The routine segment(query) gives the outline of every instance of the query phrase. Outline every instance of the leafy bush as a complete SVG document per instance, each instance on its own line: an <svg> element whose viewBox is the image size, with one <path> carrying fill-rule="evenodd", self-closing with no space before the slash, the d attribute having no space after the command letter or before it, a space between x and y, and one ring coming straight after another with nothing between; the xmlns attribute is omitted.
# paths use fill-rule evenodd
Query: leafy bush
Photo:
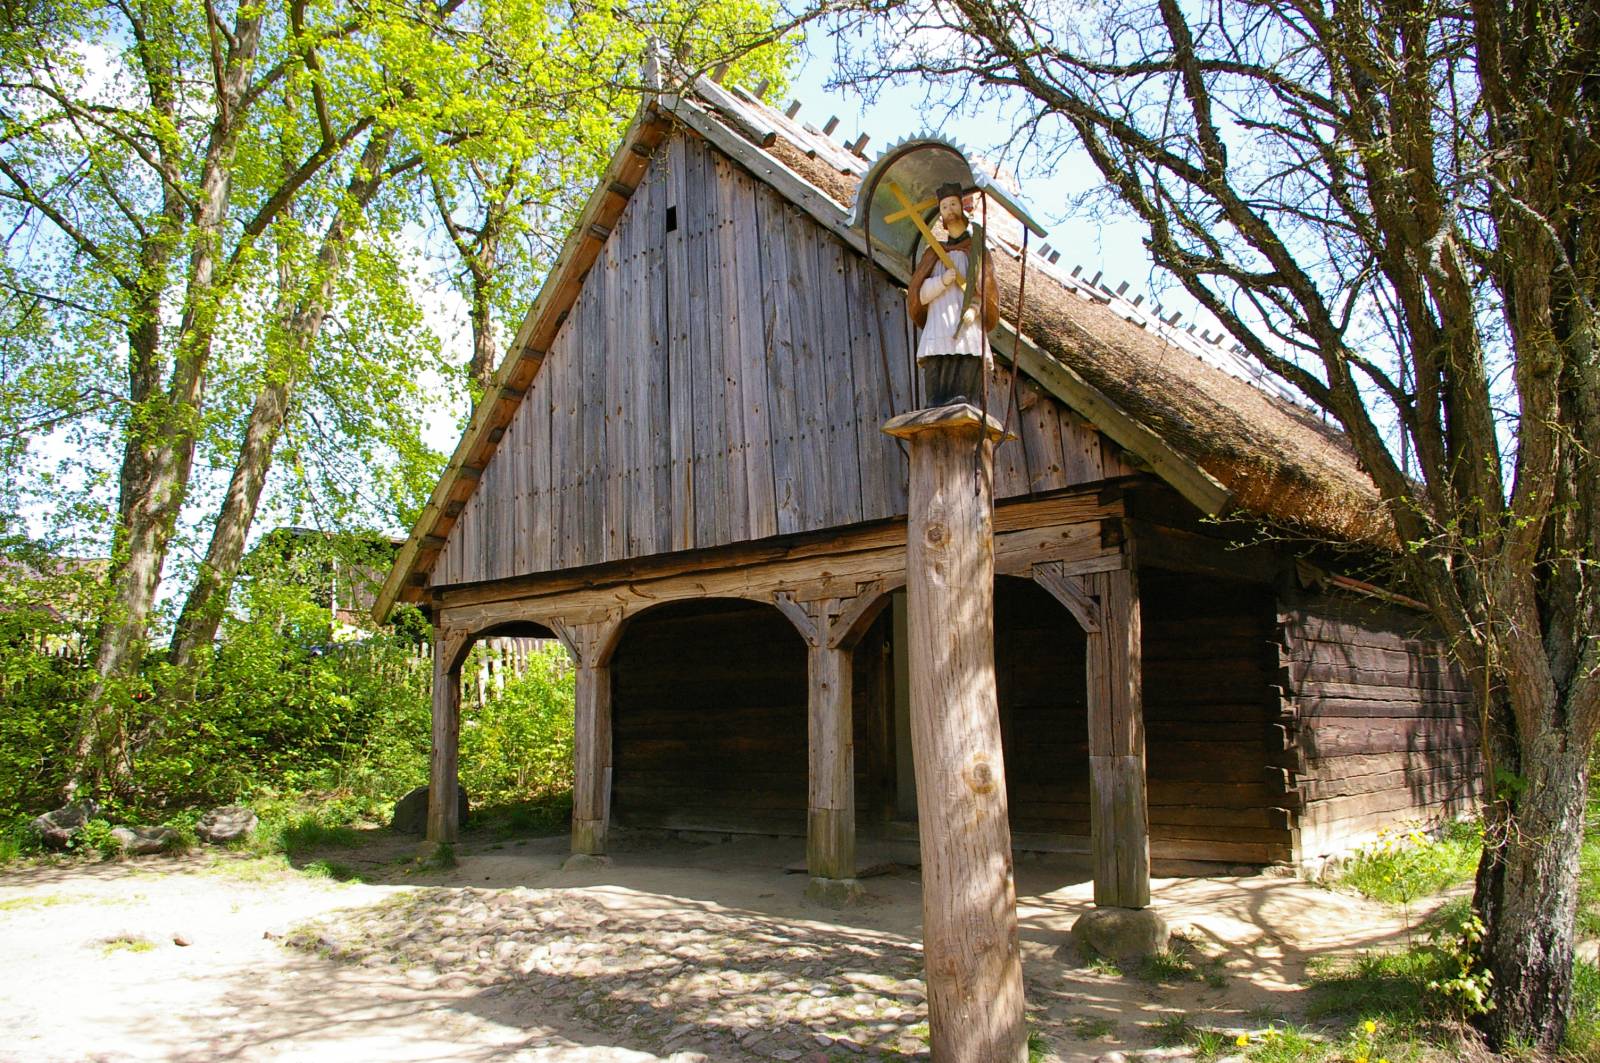
<svg viewBox="0 0 1600 1063"><path fill-rule="evenodd" d="M1339 884L1351 887L1367 897L1385 902L1407 904L1419 898L1433 895L1473 878L1482 846L1482 827L1472 821L1450 824L1436 839L1418 830L1380 831L1377 840L1362 849L1339 878Z"/></svg>
<svg viewBox="0 0 1600 1063"><path fill-rule="evenodd" d="M560 646L552 644L530 656L525 674L511 680L479 710L464 710L461 740L461 779L474 801L483 804L499 804L568 793L573 786L574 678L569 659Z"/></svg>

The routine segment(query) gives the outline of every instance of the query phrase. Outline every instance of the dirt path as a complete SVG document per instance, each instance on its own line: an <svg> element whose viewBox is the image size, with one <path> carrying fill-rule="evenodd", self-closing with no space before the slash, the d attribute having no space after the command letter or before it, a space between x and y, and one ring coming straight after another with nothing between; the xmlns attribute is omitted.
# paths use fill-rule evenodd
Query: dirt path
<svg viewBox="0 0 1600 1063"><path fill-rule="evenodd" d="M467 840L455 870L423 874L406 867L417 846L379 833L364 847L332 854L370 882L339 884L229 853L38 867L0 874L1 1060L219 1060L223 1059L707 1061L926 1058L926 1015L920 978L919 880L909 867L869 879L867 901L843 914L816 908L803 899L804 876L784 873L797 843L753 839L712 845L636 840L623 846L610 869L562 873L565 839ZM1077 1061L1148 1050L1176 1014L1199 1026L1246 1029L1299 1014L1307 962L1317 956L1394 944L1404 931L1390 910L1284 877L1157 880L1156 904L1197 948L1197 975L1158 985L1058 956L1072 922L1090 903L1090 884L1059 860L1025 860L1017 876L1030 1020L1056 1060Z"/></svg>

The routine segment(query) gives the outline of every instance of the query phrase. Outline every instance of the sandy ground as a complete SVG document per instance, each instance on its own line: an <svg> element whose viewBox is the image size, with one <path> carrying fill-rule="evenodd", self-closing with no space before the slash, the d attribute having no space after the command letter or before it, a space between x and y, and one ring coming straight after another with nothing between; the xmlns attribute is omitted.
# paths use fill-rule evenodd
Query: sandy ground
<svg viewBox="0 0 1600 1063"><path fill-rule="evenodd" d="M377 831L365 846L324 855L352 866L370 882L335 883L228 852L39 866L0 873L0 1060L496 1060L693 1061L927 1058L919 941L920 883L914 868L898 866L868 879L865 901L841 913L815 907L804 898L805 877L784 870L801 855L799 842L751 838L713 843L623 838L610 868L564 873L565 839L467 838L453 871L420 872L413 867L418 845ZM1030 1021L1059 1061L1150 1051L1164 1015L1186 1014L1195 1025L1249 1030L1301 1013L1308 961L1404 941L1398 912L1282 876L1157 880L1154 903L1195 947L1201 977L1160 985L1081 963L1065 945L1072 921L1091 905L1087 876L1058 859L1025 859L1016 868Z"/></svg>

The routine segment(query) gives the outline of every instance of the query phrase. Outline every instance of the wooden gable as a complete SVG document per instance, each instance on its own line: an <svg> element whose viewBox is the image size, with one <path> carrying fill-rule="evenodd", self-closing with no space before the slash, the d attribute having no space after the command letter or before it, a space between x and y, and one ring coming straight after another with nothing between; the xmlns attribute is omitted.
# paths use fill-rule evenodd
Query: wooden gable
<svg viewBox="0 0 1600 1063"><path fill-rule="evenodd" d="M894 518L906 513L906 463L898 443L880 432L883 421L920 405L903 291L890 277L701 138L680 129L661 143L602 250L433 568L433 586L512 577ZM996 497L1002 500L1132 473L1119 448L1025 379L1008 422L1015 437L995 455ZM1002 372L992 385L991 410L1001 416L1010 384Z"/></svg>

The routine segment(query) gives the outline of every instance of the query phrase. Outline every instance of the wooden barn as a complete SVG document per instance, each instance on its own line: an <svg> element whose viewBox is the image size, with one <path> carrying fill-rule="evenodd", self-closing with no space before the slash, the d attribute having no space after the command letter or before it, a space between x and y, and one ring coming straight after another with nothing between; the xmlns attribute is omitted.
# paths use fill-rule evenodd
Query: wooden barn
<svg viewBox="0 0 1600 1063"><path fill-rule="evenodd" d="M474 641L491 635L554 635L577 663L575 853L603 853L611 826L805 836L811 875L828 881L853 878L857 839L916 839L905 647L906 454L881 426L920 405L904 286L910 263L880 249L870 262L847 213L867 161L789 114L701 78L690 92L656 98L638 112L402 551L375 608L382 619L397 601L420 604L436 624L433 794L454 794L461 662ZM1023 336L1013 330L1021 251L998 217L989 225L1004 309L990 407L1013 434L994 454L995 661L1012 834L1016 849L1092 854L1099 902L1142 907L1151 869L1302 863L1348 847L1385 824L1467 811L1482 789L1473 699L1414 602L1347 575L1376 571L1390 547L1375 492L1337 433L1212 341L1161 320L1151 308L1030 252ZM453 840L455 800L434 801L429 837Z"/></svg>

